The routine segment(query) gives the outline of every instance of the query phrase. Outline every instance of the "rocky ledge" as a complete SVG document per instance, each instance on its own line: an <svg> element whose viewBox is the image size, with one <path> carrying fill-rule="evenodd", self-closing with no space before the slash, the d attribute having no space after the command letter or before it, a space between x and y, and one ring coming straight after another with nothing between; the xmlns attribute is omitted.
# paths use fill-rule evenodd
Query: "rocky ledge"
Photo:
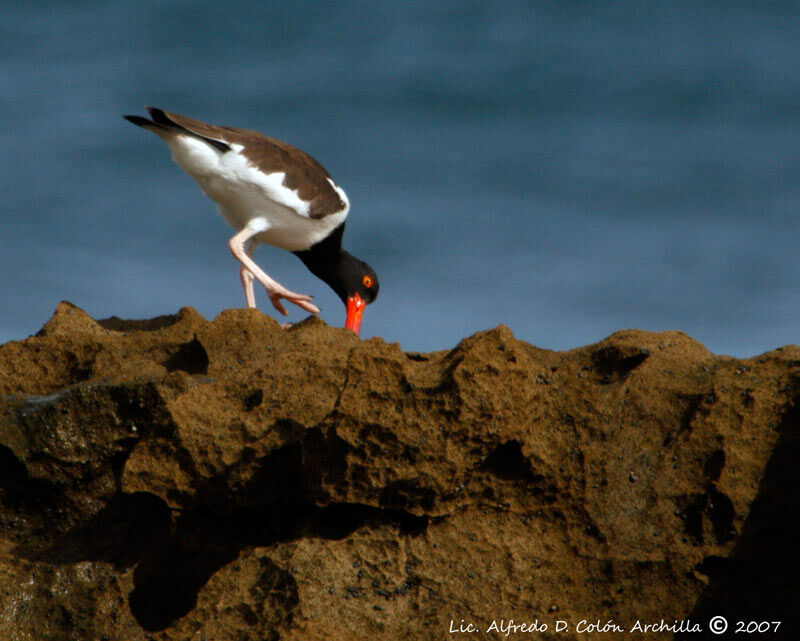
<svg viewBox="0 0 800 641"><path fill-rule="evenodd" d="M190 308L148 321L96 320L64 302L36 336L0 346L0 638L12 640L211 641L512 638L619 639L609 624L625 629L624 639L715 638L708 633L710 616L726 616L732 633L736 622L782 621L772 640L800 636L798 528L800 521L800 348L791 345L745 361L715 355L681 332L622 331L595 345L566 352L547 351L519 341L503 326L468 337L449 352L408 353L379 339L362 341L313 317L287 330L255 310L227 310L210 323Z"/></svg>

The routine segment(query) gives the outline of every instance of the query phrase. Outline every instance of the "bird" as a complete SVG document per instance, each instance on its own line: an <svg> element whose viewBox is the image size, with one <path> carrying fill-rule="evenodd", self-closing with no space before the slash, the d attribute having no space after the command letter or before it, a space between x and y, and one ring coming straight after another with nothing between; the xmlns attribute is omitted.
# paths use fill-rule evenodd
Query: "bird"
<svg viewBox="0 0 800 641"><path fill-rule="evenodd" d="M220 214L237 231L228 242L229 250L240 264L240 276L247 306L256 309L253 282L257 281L263 286L276 310L284 315L289 315L281 301L286 300L313 314L321 312L310 296L296 293L286 288L267 275L252 259L253 251L260 244L264 243L295 253L313 274L329 285L344 303L346 310L345 326L359 336L364 308L378 296L379 282L376 273L369 265L342 249L342 239L350 204L345 192L334 181L320 163L303 151L287 143L247 129L209 124L189 117L146 106L150 118L137 115L123 115L126 120L155 134L166 143L176 164L197 182L204 194L217 203Z"/></svg>

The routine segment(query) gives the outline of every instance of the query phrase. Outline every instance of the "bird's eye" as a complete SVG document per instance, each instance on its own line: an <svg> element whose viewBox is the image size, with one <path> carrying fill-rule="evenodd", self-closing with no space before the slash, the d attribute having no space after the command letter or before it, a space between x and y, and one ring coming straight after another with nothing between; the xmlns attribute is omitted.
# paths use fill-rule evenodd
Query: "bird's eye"
<svg viewBox="0 0 800 641"><path fill-rule="evenodd" d="M368 275L364 275L362 279L362 283L365 287L369 288L372 287L373 283L373 279Z"/></svg>

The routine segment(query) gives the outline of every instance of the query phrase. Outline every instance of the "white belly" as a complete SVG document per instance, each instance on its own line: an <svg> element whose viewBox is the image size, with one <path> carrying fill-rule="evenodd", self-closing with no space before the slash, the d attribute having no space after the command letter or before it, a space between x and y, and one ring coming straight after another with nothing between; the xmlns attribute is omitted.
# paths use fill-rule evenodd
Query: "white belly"
<svg viewBox="0 0 800 641"><path fill-rule="evenodd" d="M268 222L269 229L257 235L254 240L292 251L303 250L326 237L331 231L345 220L349 209L348 202L344 193L332 183L342 197L346 207L340 212L315 219L309 218L309 203L301 199L296 192L283 185L285 173L277 172L266 174L252 166L239 151L240 145L231 145L232 150L224 153L191 136L176 136L167 140L175 162L198 183L205 194L217 203L221 214L229 224L237 230L242 230L252 219L263 218Z"/></svg>

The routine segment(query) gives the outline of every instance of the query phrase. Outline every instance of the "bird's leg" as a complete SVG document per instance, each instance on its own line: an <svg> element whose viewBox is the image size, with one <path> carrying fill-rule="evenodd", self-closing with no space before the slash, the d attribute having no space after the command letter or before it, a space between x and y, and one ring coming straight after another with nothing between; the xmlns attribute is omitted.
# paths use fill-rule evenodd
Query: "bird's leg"
<svg viewBox="0 0 800 641"><path fill-rule="evenodd" d="M253 237L269 228L268 222L262 218L257 218L250 221L246 227L232 237L229 241L229 248L233 255L241 264L243 268L240 272L248 305L255 307L254 295L251 303L250 296L252 292L252 279L256 280L264 286L274 307L283 315L289 314L279 300L285 299L312 313L319 313L319 308L312 304L310 296L298 294L287 289L268 276L252 259L248 254L249 242Z"/></svg>
<svg viewBox="0 0 800 641"><path fill-rule="evenodd" d="M254 276L248 269L243 266L240 269L240 276L244 290L247 306L250 308L256 308L253 284Z"/></svg>
<svg viewBox="0 0 800 641"><path fill-rule="evenodd" d="M256 308L255 298L253 284L254 276L243 264L240 269L240 276L244 291L248 308ZM248 239L243 245L243 250L246 255L252 259L252 253L253 249L252 244L252 239Z"/></svg>

